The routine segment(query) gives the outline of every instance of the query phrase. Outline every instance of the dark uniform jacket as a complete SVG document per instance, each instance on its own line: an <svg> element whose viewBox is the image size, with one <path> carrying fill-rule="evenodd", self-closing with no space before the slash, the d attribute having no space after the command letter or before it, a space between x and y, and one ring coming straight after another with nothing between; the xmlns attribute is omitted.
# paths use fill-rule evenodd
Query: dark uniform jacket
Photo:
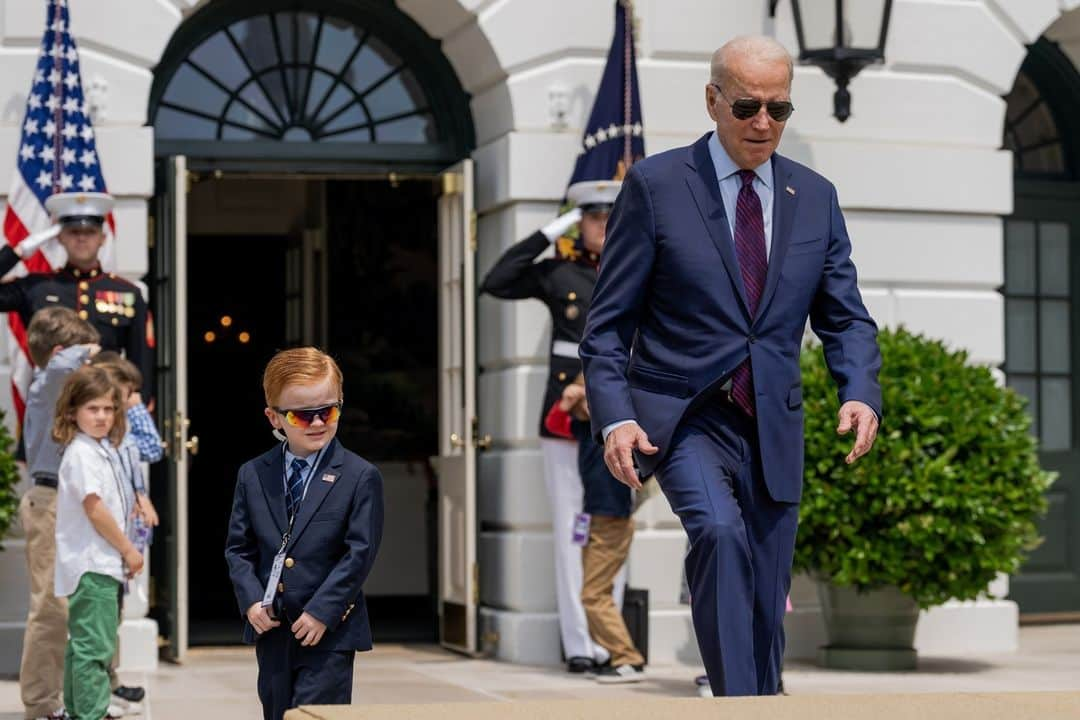
<svg viewBox="0 0 1080 720"><path fill-rule="evenodd" d="M557 437L544 427L544 418L548 410L561 395L562 391L581 371L581 363L576 354L576 347L582 337L597 275L594 256L584 256L576 261L553 258L535 262L536 257L543 253L551 244L541 232L536 232L508 249L490 270L482 283L480 290L502 299L519 299L534 298L543 301L548 308L552 318L552 350L558 340L575 345L573 356L551 352L548 380L540 415L540 435L546 437Z"/></svg>
<svg viewBox="0 0 1080 720"><path fill-rule="evenodd" d="M101 336L102 349L121 352L140 369L144 379L142 391L145 400L153 397L154 339L146 305L138 286L112 273L105 273L100 270L83 271L67 266L53 273L34 273L0 284L0 312L18 312L24 326L28 326L34 312L51 305L62 305L73 309L97 328ZM0 249L0 277L18 264L19 258L8 245Z"/></svg>
<svg viewBox="0 0 1080 720"><path fill-rule="evenodd" d="M327 631L317 648L324 651L371 650L372 638L362 587L374 563L383 531L383 480L376 467L346 449L335 439L328 445L312 475L293 526L274 606L282 625L269 632L285 632L305 611L326 625ZM226 559L240 612L244 619L243 640L254 644L257 634L246 618L248 608L262 600L275 556L288 525L284 484L284 450L281 445L244 464L239 471L225 549Z"/></svg>

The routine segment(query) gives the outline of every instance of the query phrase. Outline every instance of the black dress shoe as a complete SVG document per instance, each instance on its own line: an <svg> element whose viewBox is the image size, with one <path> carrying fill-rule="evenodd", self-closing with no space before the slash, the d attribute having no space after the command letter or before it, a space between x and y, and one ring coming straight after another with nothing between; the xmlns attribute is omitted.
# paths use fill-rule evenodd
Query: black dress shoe
<svg viewBox="0 0 1080 720"><path fill-rule="evenodd" d="M595 670L596 666L595 661L591 658L580 656L576 656L567 659L567 672L575 674L581 674Z"/></svg>
<svg viewBox="0 0 1080 720"><path fill-rule="evenodd" d="M128 702L141 702L145 696L145 692L144 688L136 686L122 686L122 685L113 690L113 694L122 699Z"/></svg>

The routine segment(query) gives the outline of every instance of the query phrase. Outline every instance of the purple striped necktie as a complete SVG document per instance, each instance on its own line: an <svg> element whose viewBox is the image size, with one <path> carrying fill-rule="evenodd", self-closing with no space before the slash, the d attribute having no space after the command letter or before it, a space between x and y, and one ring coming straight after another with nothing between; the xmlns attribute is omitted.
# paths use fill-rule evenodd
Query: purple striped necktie
<svg viewBox="0 0 1080 720"><path fill-rule="evenodd" d="M763 212L760 199L753 187L753 181L756 176L753 170L739 170L741 186L738 196L735 223L734 242L751 318L755 317L766 279L767 271L767 261ZM735 369L732 378L732 395L737 405L751 417L755 415L755 397L751 361L749 357Z"/></svg>

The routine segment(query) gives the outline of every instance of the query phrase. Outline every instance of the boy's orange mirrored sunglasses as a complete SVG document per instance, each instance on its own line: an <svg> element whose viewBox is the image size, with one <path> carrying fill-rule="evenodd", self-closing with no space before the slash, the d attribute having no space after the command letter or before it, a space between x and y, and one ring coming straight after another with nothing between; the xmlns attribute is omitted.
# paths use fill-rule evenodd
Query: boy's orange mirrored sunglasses
<svg viewBox="0 0 1080 720"><path fill-rule="evenodd" d="M317 416L325 424L329 425L339 421L342 406L341 402L316 408L302 409L296 409L272 408L283 416L288 424L300 428L306 428L310 426Z"/></svg>

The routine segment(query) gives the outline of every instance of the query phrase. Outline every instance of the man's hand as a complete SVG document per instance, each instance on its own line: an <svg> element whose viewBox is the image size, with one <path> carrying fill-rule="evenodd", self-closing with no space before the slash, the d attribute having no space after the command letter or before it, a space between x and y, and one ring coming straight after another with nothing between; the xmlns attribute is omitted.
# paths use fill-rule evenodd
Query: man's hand
<svg viewBox="0 0 1080 720"><path fill-rule="evenodd" d="M144 556L132 545L123 555L123 560L127 568L127 578L133 578L142 571L144 564Z"/></svg>
<svg viewBox="0 0 1080 720"><path fill-rule="evenodd" d="M271 618L268 613L266 608L261 606L261 602L255 602L248 610L246 614L249 622L256 631L260 635L280 625L280 622Z"/></svg>
<svg viewBox="0 0 1080 720"><path fill-rule="evenodd" d="M26 259L32 256L43 244L59 235L61 229L61 225L55 224L46 229L33 234L25 238L17 245L13 248L15 253L22 259Z"/></svg>
<svg viewBox="0 0 1080 720"><path fill-rule="evenodd" d="M318 644L326 631L326 625L311 615L307 612L303 612L299 619L291 626L291 629L297 639L301 641L301 646L314 646Z"/></svg>
<svg viewBox="0 0 1080 720"><path fill-rule="evenodd" d="M559 409L564 412L568 412L580 401L585 397L585 390L584 386L575 384L570 384L563 389L559 405Z"/></svg>
<svg viewBox="0 0 1080 720"><path fill-rule="evenodd" d="M159 524L159 518L155 508L149 497L144 493L139 492L136 497L136 511L147 525L151 527L157 527Z"/></svg>
<svg viewBox="0 0 1080 720"><path fill-rule="evenodd" d="M605 441L604 460L609 470L615 478L633 489L640 489L642 485L633 464L632 450L636 449L643 453L650 455L655 454L659 449L651 444L645 431L634 421L617 427L609 433Z"/></svg>
<svg viewBox="0 0 1080 720"><path fill-rule="evenodd" d="M854 429L856 433L855 443L852 450L846 457L846 463L851 464L870 451L875 440L879 424L876 413L867 404L857 401L848 401L843 404L838 414L839 422L837 429L837 434L844 435Z"/></svg>

